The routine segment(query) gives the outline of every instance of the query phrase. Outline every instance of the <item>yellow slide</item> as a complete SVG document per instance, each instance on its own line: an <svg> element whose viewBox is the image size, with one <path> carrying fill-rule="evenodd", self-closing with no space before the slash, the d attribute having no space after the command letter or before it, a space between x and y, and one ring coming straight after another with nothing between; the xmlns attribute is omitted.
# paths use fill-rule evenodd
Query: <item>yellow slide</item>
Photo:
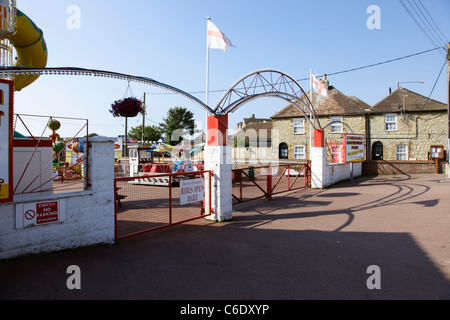
<svg viewBox="0 0 450 320"><path fill-rule="evenodd" d="M48 56L47 47L44 39L42 30L35 25L32 20L19 10L17 10L16 23L16 33L9 38L10 42L16 48L17 56L14 67L46 68ZM31 84L40 76L38 75L16 75L14 81L15 90L19 91Z"/></svg>

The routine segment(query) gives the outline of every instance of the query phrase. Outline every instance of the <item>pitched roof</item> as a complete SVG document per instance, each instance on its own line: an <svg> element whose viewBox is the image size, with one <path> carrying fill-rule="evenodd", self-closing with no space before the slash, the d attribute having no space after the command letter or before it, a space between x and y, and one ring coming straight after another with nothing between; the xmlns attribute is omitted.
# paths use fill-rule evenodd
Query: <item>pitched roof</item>
<svg viewBox="0 0 450 320"><path fill-rule="evenodd" d="M402 108L405 103L404 110L411 112L430 111L447 111L447 105L443 103L426 97L404 88L401 87L395 91L385 98L376 104L371 108L371 113L380 113L399 112Z"/></svg>
<svg viewBox="0 0 450 320"><path fill-rule="evenodd" d="M260 131L262 131L261 133L265 135L269 138L271 136L271 132L273 125L272 120L270 119L265 119L265 121L253 121L247 124L242 130L237 132L236 135L245 135L246 132L250 130L254 130L258 136L260 135Z"/></svg>
<svg viewBox="0 0 450 320"><path fill-rule="evenodd" d="M317 116L344 115L358 115L366 113L365 109L369 109L370 105L355 97L350 97L345 95L334 87L330 86L327 99L320 96L315 96L314 101L314 105ZM299 111L297 107L292 104L290 104L279 112L272 116L272 118L302 117L303 113ZM306 102L306 97L301 98Z"/></svg>

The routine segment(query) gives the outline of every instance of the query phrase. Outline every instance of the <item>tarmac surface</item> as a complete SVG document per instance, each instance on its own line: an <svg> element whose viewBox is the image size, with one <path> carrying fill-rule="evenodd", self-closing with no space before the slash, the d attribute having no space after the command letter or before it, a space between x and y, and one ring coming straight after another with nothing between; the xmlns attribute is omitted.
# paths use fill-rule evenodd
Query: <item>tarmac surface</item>
<svg viewBox="0 0 450 320"><path fill-rule="evenodd" d="M121 241L113 245L104 245L61 252L0 261L0 300L7 300L198 300L347 300L392 300L450 300L450 180L442 175L398 175L356 179L352 182L344 182L323 190L303 190L277 195L271 201L264 199L235 205L232 222L217 223L202 219ZM81 289L68 290L67 282L71 274L66 271L72 265L79 266Z"/></svg>

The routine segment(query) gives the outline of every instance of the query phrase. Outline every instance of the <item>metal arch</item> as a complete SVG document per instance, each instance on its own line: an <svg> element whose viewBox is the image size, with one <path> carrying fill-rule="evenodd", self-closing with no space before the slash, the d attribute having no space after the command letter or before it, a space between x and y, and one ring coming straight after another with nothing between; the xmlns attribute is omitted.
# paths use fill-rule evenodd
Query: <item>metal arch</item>
<svg viewBox="0 0 450 320"><path fill-rule="evenodd" d="M19 75L62 75L93 76L111 78L141 83L164 89L183 96L198 104L211 113L215 113L212 109L195 97L177 88L146 77L135 76L124 74L107 71L79 68L66 67L60 68L38 68L16 67L0 67L0 77L5 77Z"/></svg>
<svg viewBox="0 0 450 320"><path fill-rule="evenodd" d="M314 129L317 129L315 122L310 119L309 113L310 111L309 106L302 101L293 96L286 94L284 94L269 92L267 93L263 93L252 96L247 97L246 99L243 99L237 103L234 103L231 107L229 113L233 112L238 108L249 102L259 98L270 97L278 98L286 101L292 104L303 114L306 119L310 122ZM303 108L296 102L299 102L305 107L308 112L305 111L305 108Z"/></svg>
<svg viewBox="0 0 450 320"><path fill-rule="evenodd" d="M222 97L216 105L214 109L214 114L220 115L225 114L235 111L244 104L254 99L266 96L283 97L287 97L291 103L295 100L300 101L308 109L309 113L313 115L319 127L321 127L319 120L312 104L308 96L297 81L290 76L280 71L272 69L261 69L250 73L238 79ZM306 99L307 104L301 99ZM301 108L299 109L305 114ZM299 107L296 103L297 108Z"/></svg>

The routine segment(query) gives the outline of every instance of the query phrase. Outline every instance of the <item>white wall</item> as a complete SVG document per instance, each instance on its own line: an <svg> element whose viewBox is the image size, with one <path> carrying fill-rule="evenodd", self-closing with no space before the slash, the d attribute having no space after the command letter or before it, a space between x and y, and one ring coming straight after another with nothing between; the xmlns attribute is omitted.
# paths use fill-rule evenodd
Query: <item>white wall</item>
<svg viewBox="0 0 450 320"><path fill-rule="evenodd" d="M328 163L326 160L326 148L312 148L311 173L311 187L313 188L322 189L341 181L347 180L351 178L351 164L349 163L337 164L339 163ZM353 163L353 176L354 178L358 177L362 175L362 163Z"/></svg>
<svg viewBox="0 0 450 320"><path fill-rule="evenodd" d="M32 254L56 251L91 245L107 243L113 243L115 238L114 203L114 139L101 137L90 138L89 176L93 186L88 190L75 193L47 195L39 194L15 196L15 202L8 204L0 204L0 259L10 258ZM21 229L16 228L16 220L15 211L21 204L62 199L65 203L65 221L61 223L30 227Z"/></svg>

